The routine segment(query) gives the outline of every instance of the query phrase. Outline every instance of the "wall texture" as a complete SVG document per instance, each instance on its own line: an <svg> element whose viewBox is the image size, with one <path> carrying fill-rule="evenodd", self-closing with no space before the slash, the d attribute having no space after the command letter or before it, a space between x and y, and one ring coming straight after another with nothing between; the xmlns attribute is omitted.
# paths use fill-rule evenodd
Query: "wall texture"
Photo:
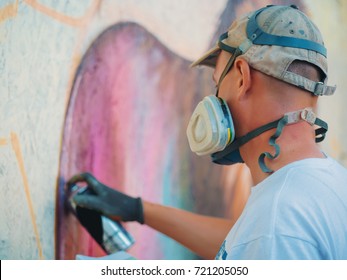
<svg viewBox="0 0 347 280"><path fill-rule="evenodd" d="M173 1L167 0L115 0L58 1L44 0L2 0L0 4L0 109L2 120L0 133L0 259L41 259L74 258L76 253L98 256L103 254L90 237L64 209L64 183L72 174L82 171L91 171L106 184L135 196L141 196L149 200L206 214L233 218L238 214L251 183L247 169L242 166L224 167L212 165L208 158L198 158L190 152L185 135L185 129L191 113L197 102L204 96L213 93L210 69L189 69L189 63L210 47L219 33L225 30L234 16L264 5L267 1L216 1L212 7L210 0ZM322 31L329 53L330 83L339 85L335 97L323 98L319 108L321 117L329 123L330 129L323 149L346 165L347 130L344 124L346 117L344 89L347 85L343 75L347 62L347 57L342 55L347 45L347 35L343 28L347 23L347 0L321 1L306 0L294 2L307 11ZM197 258L193 254L176 243L144 226L131 223L127 227L138 240L130 252L139 259L170 259ZM277 3L288 3L293 1L273 1Z"/></svg>

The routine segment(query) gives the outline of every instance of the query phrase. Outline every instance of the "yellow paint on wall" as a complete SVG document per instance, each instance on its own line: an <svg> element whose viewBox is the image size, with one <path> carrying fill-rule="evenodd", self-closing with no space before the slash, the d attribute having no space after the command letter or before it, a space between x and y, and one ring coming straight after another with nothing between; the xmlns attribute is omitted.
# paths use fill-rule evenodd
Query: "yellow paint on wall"
<svg viewBox="0 0 347 280"><path fill-rule="evenodd" d="M97 9L100 5L101 0L97 0L93 1L89 8L88 8L86 13L81 17L78 18L69 16L62 13L58 12L55 10L40 3L36 0L24 0L25 3L40 12L47 15L52 18L58 21L72 26L79 27L84 25L89 22L91 18L94 14Z"/></svg>
<svg viewBox="0 0 347 280"><path fill-rule="evenodd" d="M22 175L24 189L26 196L27 201L32 224L33 226L35 236L39 255L39 259L43 259L43 255L41 243L39 234L36 222L36 218L30 193L28 181L24 165L24 161L23 159L19 141L17 134L12 132L11 135L11 140L12 148L16 156L21 175Z"/></svg>
<svg viewBox="0 0 347 280"><path fill-rule="evenodd" d="M0 138L0 146L6 146L7 144L7 139L3 138Z"/></svg>
<svg viewBox="0 0 347 280"><path fill-rule="evenodd" d="M9 4L4 7L0 9L0 23L1 23L6 20L10 18L15 17L17 15L18 7L18 0L16 0L15 3Z"/></svg>

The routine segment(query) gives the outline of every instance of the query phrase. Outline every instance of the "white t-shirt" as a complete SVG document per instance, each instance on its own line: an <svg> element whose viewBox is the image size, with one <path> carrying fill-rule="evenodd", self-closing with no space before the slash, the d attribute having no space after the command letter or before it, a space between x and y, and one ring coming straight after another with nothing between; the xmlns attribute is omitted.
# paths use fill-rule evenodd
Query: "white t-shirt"
<svg viewBox="0 0 347 280"><path fill-rule="evenodd" d="M294 162L280 169L253 188L244 210L242 214L227 236L221 247L215 259L347 259L347 170L334 160L328 157L324 159L313 158Z"/></svg>

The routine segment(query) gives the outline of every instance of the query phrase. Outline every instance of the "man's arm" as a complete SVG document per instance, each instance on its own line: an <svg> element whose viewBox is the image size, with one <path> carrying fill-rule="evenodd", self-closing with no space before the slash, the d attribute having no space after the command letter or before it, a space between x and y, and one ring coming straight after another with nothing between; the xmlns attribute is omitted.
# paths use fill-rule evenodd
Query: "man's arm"
<svg viewBox="0 0 347 280"><path fill-rule="evenodd" d="M174 208L148 202L144 201L140 198L131 197L107 186L98 181L94 176L88 173L82 173L75 176L69 180L68 185L70 187L81 182L86 183L92 192L75 195L73 198L75 204L88 209L94 210L116 221L135 221L149 226L170 237L188 248L203 258L213 259L218 251L220 246L233 224L233 221L219 218L209 217L192 213Z"/></svg>
<svg viewBox="0 0 347 280"><path fill-rule="evenodd" d="M187 211L148 202L143 201L144 217L144 222L145 224L175 240L188 248L200 256L207 259L214 259L222 243L232 226L234 222L230 220L195 214Z"/></svg>

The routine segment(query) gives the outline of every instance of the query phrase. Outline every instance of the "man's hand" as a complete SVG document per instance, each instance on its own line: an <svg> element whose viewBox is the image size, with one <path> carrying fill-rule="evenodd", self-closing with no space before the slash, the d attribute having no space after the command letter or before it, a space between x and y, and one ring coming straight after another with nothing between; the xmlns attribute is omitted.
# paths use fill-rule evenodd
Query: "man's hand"
<svg viewBox="0 0 347 280"><path fill-rule="evenodd" d="M74 203L80 207L86 208L97 211L113 220L130 221L136 221L142 224L144 223L143 207L141 198L134 198L115 190L99 182L94 176L89 173L84 173L73 176L67 183L69 187L78 183L79 182L83 182L87 183L88 187L93 193L83 193L75 195L73 199Z"/></svg>

